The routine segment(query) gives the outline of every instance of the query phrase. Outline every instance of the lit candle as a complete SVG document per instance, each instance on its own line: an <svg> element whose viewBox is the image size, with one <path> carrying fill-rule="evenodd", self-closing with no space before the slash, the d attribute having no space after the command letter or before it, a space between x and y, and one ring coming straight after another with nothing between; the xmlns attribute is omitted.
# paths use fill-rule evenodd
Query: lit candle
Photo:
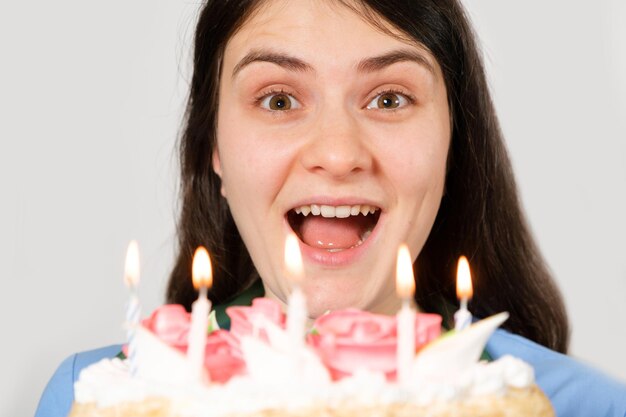
<svg viewBox="0 0 626 417"><path fill-rule="evenodd" d="M454 314L455 324L455 331L461 331L470 325L472 320L472 316L467 307L469 298L471 299L473 292L469 262L465 256L461 256L458 261L457 274L457 297L460 301L460 309Z"/></svg>
<svg viewBox="0 0 626 417"><path fill-rule="evenodd" d="M136 357L137 353L136 330L139 324L141 309L137 293L137 288L140 277L140 266L138 244L134 239L129 244L126 254L124 276L124 282L130 291L130 295L126 311L126 323L128 350L127 349L130 372L131 376L135 376L137 372L137 361Z"/></svg>
<svg viewBox="0 0 626 417"><path fill-rule="evenodd" d="M188 345L187 356L190 367L191 377L192 381L201 381L203 370L206 342L211 304L207 296L207 292L212 283L212 273L211 264L208 252L204 247L201 246L196 249L193 259L192 268L192 277L194 288L199 291L198 299L192 304L191 323L188 336Z"/></svg>
<svg viewBox="0 0 626 417"><path fill-rule="evenodd" d="M415 282L413 273L412 260L408 247L403 244L398 251L396 270L396 290L398 297L402 299L402 304L401 308L397 314L397 380L400 385L405 386L409 385L409 377L415 353L415 332L416 310L413 306L412 302L415 290Z"/></svg>
<svg viewBox="0 0 626 417"><path fill-rule="evenodd" d="M288 298L287 325L287 333L293 348L296 349L304 345L304 339L306 331L307 311L305 298L300 286L300 284L304 278L304 272L302 259L297 236L292 233L287 236L285 244L284 255L285 266L287 275L292 284L292 291Z"/></svg>

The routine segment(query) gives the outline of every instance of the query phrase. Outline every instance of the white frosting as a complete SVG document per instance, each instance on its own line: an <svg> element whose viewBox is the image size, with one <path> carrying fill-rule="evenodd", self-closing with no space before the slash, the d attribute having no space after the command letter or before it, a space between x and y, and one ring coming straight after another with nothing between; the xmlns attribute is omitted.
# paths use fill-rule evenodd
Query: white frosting
<svg viewBox="0 0 626 417"><path fill-rule="evenodd" d="M121 401L138 401L146 397L146 385L144 381L130 376L128 368L128 362L115 358L113 359L104 359L86 368L81 371L79 380L75 383L74 388L75 401L79 403L94 402L103 407L113 405Z"/></svg>
<svg viewBox="0 0 626 417"><path fill-rule="evenodd" d="M258 380L249 375L234 378L224 385L214 384L208 386L150 383L140 379L130 377L125 361L105 359L85 369L75 387L76 401L80 403L94 402L103 407L110 406L123 401L138 401L153 396L169 398L182 415L205 417L217 417L233 413L249 413L269 408L293 409L326 404L331 407L349 404L367 406L405 402L424 405L437 401L447 401L483 395L504 394L508 387L523 388L533 384L533 369L527 364L508 355L491 363L477 363L469 372L455 380L439 382L420 381L408 390L386 380L383 374L364 371L336 382L329 382L314 389L309 385L300 383L294 377L289 384L281 384L280 389L274 384L260 384Z"/></svg>
<svg viewBox="0 0 626 417"><path fill-rule="evenodd" d="M327 385L331 378L328 371L321 361L317 354L304 344L295 346L291 344L286 332L276 325L263 317L259 317L255 324L259 329L263 329L269 337L269 344L256 337L248 336L241 339L241 348L245 359L248 375L260 385L268 385L281 388L285 386L299 386L307 390L316 390ZM297 382L294 383L294 375L298 375Z"/></svg>
<svg viewBox="0 0 626 417"><path fill-rule="evenodd" d="M445 382L451 380L457 380L471 370L479 359L490 336L508 317L508 313L501 313L475 323L461 331L456 332L450 336L444 337L431 343L420 352L415 359L412 371L413 379L418 380L438 381Z"/></svg>
<svg viewBox="0 0 626 417"><path fill-rule="evenodd" d="M197 417L218 417L234 413L250 413L265 409L294 409L326 405L331 407L344 405L369 406L397 403L409 403L420 405L493 394L504 394L509 387L522 388L530 386L534 381L533 369L526 363L508 355L490 363L476 361L489 336L500 323L503 317L481 321L462 331L433 343L416 357L410 386L404 387L387 381L383 374L367 371L360 371L349 377L333 382L319 358L306 345L296 352L287 348L284 330L268 322L262 323L270 340L266 343L254 337L244 337L241 344L248 371L247 375L234 377L225 384L202 384L185 380L184 356L164 345L156 337L139 337L138 353L143 352L145 360L140 362L137 377L131 378L126 361L105 359L83 370L75 387L75 398L78 403L95 403L102 408L122 402L140 401L153 396L168 398L179 414ZM456 361L457 368L444 366L451 360Z"/></svg>

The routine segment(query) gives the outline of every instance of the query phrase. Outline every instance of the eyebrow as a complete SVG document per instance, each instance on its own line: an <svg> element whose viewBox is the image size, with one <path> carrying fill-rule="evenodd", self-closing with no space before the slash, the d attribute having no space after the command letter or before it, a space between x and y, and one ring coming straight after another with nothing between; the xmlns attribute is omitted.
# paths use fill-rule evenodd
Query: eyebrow
<svg viewBox="0 0 626 417"><path fill-rule="evenodd" d="M424 54L417 51L400 49L389 52L379 56L367 58L359 62L356 67L358 72L374 72L379 71L393 64L401 62L414 62L419 64L434 75L435 71L434 67ZM309 64L298 58L282 53L266 50L252 50L241 59L234 68L232 74L232 79L245 67L255 62L266 62L275 64L291 71L300 72L313 72L314 68Z"/></svg>
<svg viewBox="0 0 626 417"><path fill-rule="evenodd" d="M402 49L398 50L395 50L382 55L365 59L359 62L356 69L360 72L373 72L381 70L393 64L401 62L414 62L424 67L434 75L435 73L435 69L431 63L425 55L417 51L411 50Z"/></svg>
<svg viewBox="0 0 626 417"><path fill-rule="evenodd" d="M233 78L245 67L255 62L266 62L273 63L289 70L299 72L312 72L314 67L298 58L281 53L265 50L252 50L242 59L236 65L233 70L232 77Z"/></svg>

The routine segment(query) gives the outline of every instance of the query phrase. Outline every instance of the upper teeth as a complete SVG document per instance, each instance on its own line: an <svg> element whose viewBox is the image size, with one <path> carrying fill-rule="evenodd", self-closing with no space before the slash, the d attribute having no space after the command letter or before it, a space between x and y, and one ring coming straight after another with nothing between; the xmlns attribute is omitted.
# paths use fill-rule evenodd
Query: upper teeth
<svg viewBox="0 0 626 417"><path fill-rule="evenodd" d="M350 206L346 205L342 206L335 206L310 204L298 207L294 209L297 214L301 214L305 216L311 214L316 216L320 215L329 218L335 217L340 218L346 218L350 216L356 216L360 214L366 215L375 213L379 208L368 205L354 205Z"/></svg>

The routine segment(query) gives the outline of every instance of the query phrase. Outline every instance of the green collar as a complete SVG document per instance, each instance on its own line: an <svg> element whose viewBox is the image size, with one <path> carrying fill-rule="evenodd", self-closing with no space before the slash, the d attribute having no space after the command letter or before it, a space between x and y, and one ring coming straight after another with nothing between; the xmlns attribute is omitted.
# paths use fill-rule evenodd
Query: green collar
<svg viewBox="0 0 626 417"><path fill-rule="evenodd" d="M228 301L224 303L214 306L216 317L218 324L221 329L229 330L231 325L230 320L225 310L231 306L249 306L252 304L252 300L259 297L263 297L265 294L264 288L261 279L257 279L245 290Z"/></svg>

